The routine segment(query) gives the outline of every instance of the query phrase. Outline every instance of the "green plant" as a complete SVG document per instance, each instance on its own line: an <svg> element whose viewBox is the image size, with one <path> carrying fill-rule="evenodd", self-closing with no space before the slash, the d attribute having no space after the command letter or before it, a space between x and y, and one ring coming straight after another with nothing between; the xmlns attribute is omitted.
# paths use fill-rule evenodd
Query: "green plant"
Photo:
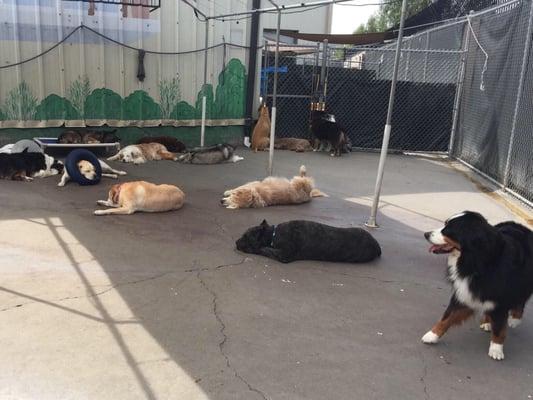
<svg viewBox="0 0 533 400"><path fill-rule="evenodd" d="M19 85L8 92L3 108L3 112L7 120L33 120L35 115L37 106L37 100L33 94L28 84L23 80Z"/></svg>
<svg viewBox="0 0 533 400"><path fill-rule="evenodd" d="M85 75L84 77L78 76L78 78L70 84L67 90L67 98L82 118L84 118L85 110L85 103L86 99L91 93L91 89L89 77Z"/></svg>
<svg viewBox="0 0 533 400"><path fill-rule="evenodd" d="M170 119L172 113L181 98L180 81L179 75L171 79L167 79L161 80L158 86L159 87L160 101L161 114L163 119Z"/></svg>

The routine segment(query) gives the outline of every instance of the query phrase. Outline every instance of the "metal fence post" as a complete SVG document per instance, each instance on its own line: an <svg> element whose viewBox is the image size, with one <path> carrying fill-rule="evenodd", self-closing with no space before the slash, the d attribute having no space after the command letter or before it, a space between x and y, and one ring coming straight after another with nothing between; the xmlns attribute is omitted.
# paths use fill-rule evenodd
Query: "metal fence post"
<svg viewBox="0 0 533 400"><path fill-rule="evenodd" d="M468 23L465 23L465 29L466 31L464 35L463 50L461 56L460 65L457 76L456 90L453 108L452 122L452 126L451 130L449 143L448 148L448 156L452 156L453 149L457 128L459 112L459 108L461 100L462 93L464 81L464 77L466 68L466 62L469 51L470 31L470 27Z"/></svg>
<svg viewBox="0 0 533 400"><path fill-rule="evenodd" d="M521 99L523 93L524 81L528 63L532 38L531 38L533 27L533 1L530 0L530 7L527 31L526 40L525 42L519 83L513 117L509 145L503 179L503 187L504 191L508 187L510 171L512 151L514 146L514 138L515 140L517 122Z"/></svg>
<svg viewBox="0 0 533 400"><path fill-rule="evenodd" d="M269 150L269 156L268 173L270 176L273 175L273 163L274 151L275 131L276 127L277 107L277 89L278 79L279 57L279 44L280 38L281 16L281 9L276 5L278 10L277 19L276 44L274 74L273 98L272 102L271 123L270 137Z"/></svg>
<svg viewBox="0 0 533 400"><path fill-rule="evenodd" d="M405 19L407 0L402 0L402 5L400 19L400 23L395 53L394 67L390 93L386 123L384 129L383 141L380 156L376 181L375 189L371 211L369 218L365 225L370 228L378 228L377 220L376 220L384 173L385 163L388 151L390 136L392 128L392 117L393 113L396 87L398 78L401 50L402 45Z"/></svg>
<svg viewBox="0 0 533 400"><path fill-rule="evenodd" d="M426 52L424 58L423 77L423 82L426 83L427 79L427 71L428 57L429 43L429 32L427 32L426 35Z"/></svg>

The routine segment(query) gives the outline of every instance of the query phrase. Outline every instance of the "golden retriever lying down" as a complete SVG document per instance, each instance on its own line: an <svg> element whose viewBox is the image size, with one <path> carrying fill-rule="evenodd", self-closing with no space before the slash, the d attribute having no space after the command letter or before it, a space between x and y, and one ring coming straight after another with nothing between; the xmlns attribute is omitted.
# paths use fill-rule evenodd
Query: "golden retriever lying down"
<svg viewBox="0 0 533 400"><path fill-rule="evenodd" d="M93 211L95 215L123 214L132 214L138 211L149 212L161 212L180 209L184 203L185 195L177 186L163 184L157 185L143 181L136 181L112 185L108 195L108 200L98 200L97 204L113 208L102 210Z"/></svg>
<svg viewBox="0 0 533 400"><path fill-rule="evenodd" d="M289 150L299 152L312 151L313 149L310 142L306 139L294 138L279 138L275 139L274 146L275 149L285 150Z"/></svg>
<svg viewBox="0 0 533 400"><path fill-rule="evenodd" d="M327 195L314 187L314 182L312 178L306 176L306 169L303 165L300 167L299 176L294 177L290 180L280 177L268 177L261 181L250 182L234 189L225 192L221 202L225 207L230 209L247 208L259 208L274 205L280 205L299 204L311 201L312 197L327 197Z"/></svg>
<svg viewBox="0 0 533 400"><path fill-rule="evenodd" d="M171 160L175 161L178 159L177 155L168 151L165 146L159 143L144 143L142 144L130 145L123 148L115 155L106 159L113 161L120 161L128 163L139 164L154 160Z"/></svg>

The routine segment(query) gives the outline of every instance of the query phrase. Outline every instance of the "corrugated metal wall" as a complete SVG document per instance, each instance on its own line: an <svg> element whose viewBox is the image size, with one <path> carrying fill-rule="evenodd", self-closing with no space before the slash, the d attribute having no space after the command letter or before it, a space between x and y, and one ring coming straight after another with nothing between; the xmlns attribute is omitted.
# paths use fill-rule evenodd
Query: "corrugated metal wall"
<svg viewBox="0 0 533 400"><path fill-rule="evenodd" d="M183 107L185 118L180 118L180 111L171 115L173 102L184 101L193 108L203 84L204 52L182 55L146 55L144 64L146 75L144 82L137 80L138 52L115 44L82 27L66 41L45 55L19 66L0 69L0 127L57 126L63 123L80 126L89 120L93 124L109 123L113 125L142 124L153 125L165 120L196 119ZM176 0L162 0L162 7L150 13L139 7L128 7L128 15L124 18L119 5L96 4L95 15L89 15L89 4L76 1L46 0L0 0L0 67L14 64L32 57L50 48L79 26L83 25L124 44L146 50L169 52L180 52L203 48L205 23L199 21L188 5ZM228 46L210 50L208 56L208 81L216 92L220 74L233 58L233 67L244 70L246 50ZM211 21L209 45L227 42L246 46L248 19L236 23ZM246 9L246 0L225 0L222 5L206 0L196 1L199 7L211 14ZM113 113L107 113L114 105L115 94L122 98L121 109ZM101 102L101 112L84 113L95 103ZM232 118L237 116L220 113L211 118ZM179 78L179 99L175 96L178 90L175 78ZM139 111L134 107L141 108L139 118L130 117ZM93 92L104 87L112 92ZM155 112L155 107L159 105L160 115ZM126 101L133 93L136 97Z"/></svg>

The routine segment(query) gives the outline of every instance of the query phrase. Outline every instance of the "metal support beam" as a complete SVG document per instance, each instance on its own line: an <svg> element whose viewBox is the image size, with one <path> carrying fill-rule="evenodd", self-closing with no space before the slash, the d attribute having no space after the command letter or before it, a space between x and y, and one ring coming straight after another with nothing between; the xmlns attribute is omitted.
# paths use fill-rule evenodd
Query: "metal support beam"
<svg viewBox="0 0 533 400"><path fill-rule="evenodd" d="M388 151L388 148L392 126L391 126L397 82L404 28L407 0L402 0L402 4L400 20L400 24L397 42L395 57L393 74L387 115L379 164L372 207L370 216L366 224L367 227L374 228L378 227L376 219L383 179L385 163Z"/></svg>
<svg viewBox="0 0 533 400"><path fill-rule="evenodd" d="M281 8L275 4L272 0L268 0L277 7L278 16L277 18L276 41L275 59L274 72L273 95L272 100L271 123L270 137L269 150L269 155L268 174L269 176L273 175L273 165L274 149L275 133L277 110L277 87L278 79L279 57L279 43L280 39L281 19Z"/></svg>
<svg viewBox="0 0 533 400"><path fill-rule="evenodd" d="M245 130L245 136L251 137L251 126L252 128L254 98L256 81L257 56L258 50L259 24L259 14L256 13L251 16L250 46L248 57L248 70L246 91L245 120L246 127ZM260 0L253 0L252 6L255 10L260 7ZM262 92L262 88L260 88L260 92Z"/></svg>

